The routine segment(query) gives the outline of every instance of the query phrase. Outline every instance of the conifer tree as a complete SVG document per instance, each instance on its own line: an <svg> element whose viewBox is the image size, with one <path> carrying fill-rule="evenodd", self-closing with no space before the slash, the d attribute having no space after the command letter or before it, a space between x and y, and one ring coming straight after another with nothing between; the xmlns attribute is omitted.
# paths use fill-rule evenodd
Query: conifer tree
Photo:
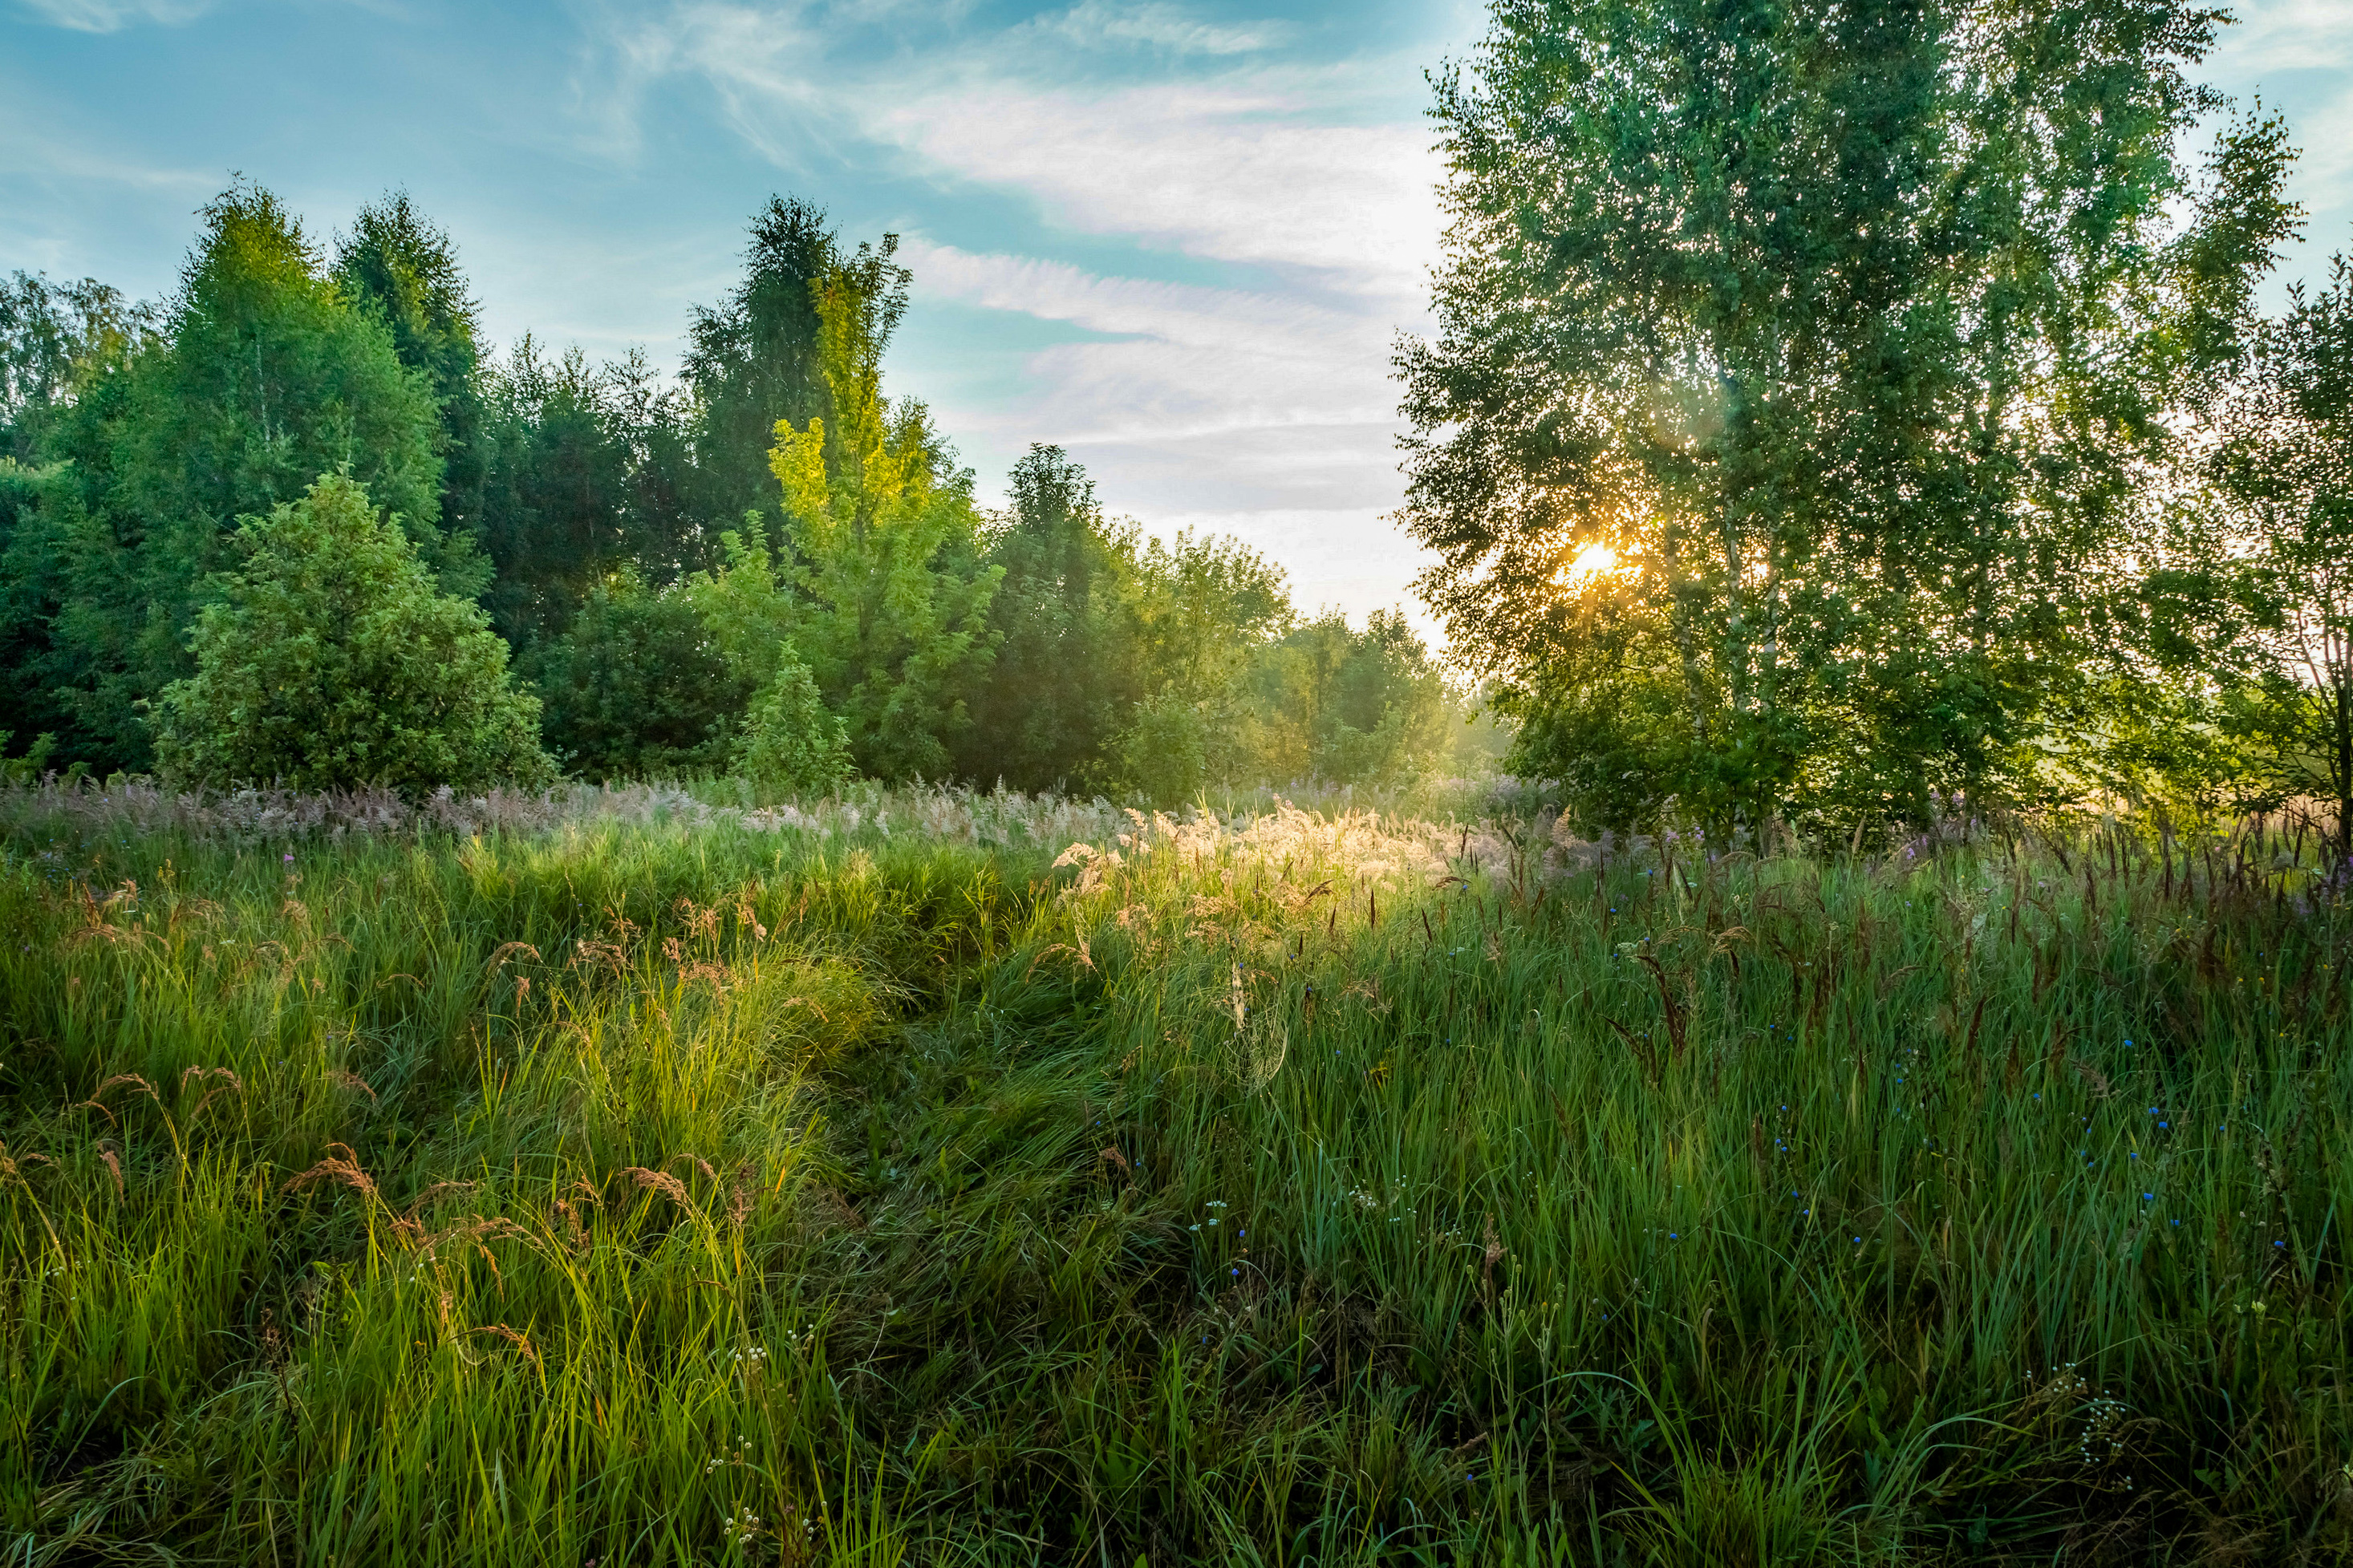
<svg viewBox="0 0 2353 1568"><path fill-rule="evenodd" d="M12 596L37 601L47 636L22 672L61 719L60 754L106 767L143 768L152 752L141 705L193 668L185 640L217 573L230 563L228 540L241 516L265 515L325 473L347 468L401 523L443 589L470 598L488 576L470 541L438 527L441 468L436 402L428 379L401 364L387 323L347 302L293 216L265 189L239 184L209 204L156 348L137 354L97 395L78 400L52 447L74 462L40 493L37 518L15 531L5 569Z"/></svg>
<svg viewBox="0 0 2353 1568"><path fill-rule="evenodd" d="M756 509L773 514L776 501L767 459L779 420L800 426L830 414L830 393L825 365L818 291L846 265L824 211L798 198L772 197L753 222L744 280L718 307L695 310L683 372L698 404L696 501L708 517L733 520ZM885 341L907 305L908 275L895 261L896 236L886 236L877 247L861 247L855 262L859 286L872 292L875 329Z"/></svg>
<svg viewBox="0 0 2353 1568"><path fill-rule="evenodd" d="M349 235L338 238L334 279L345 300L377 316L389 330L399 362L427 380L438 406L440 432L438 451L445 467L438 522L445 531L479 534L482 525L482 490L486 466L484 411L480 381L479 308L458 265L456 247L447 234L426 220L403 190L361 210Z"/></svg>

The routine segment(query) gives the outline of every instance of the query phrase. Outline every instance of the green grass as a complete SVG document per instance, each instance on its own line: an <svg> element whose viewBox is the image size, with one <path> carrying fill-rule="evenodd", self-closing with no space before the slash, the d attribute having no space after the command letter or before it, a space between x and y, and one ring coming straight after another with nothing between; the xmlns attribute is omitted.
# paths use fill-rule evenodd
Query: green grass
<svg viewBox="0 0 2353 1568"><path fill-rule="evenodd" d="M2028 849L2007 839L1883 859L1592 862L1472 828L1292 813L1178 827L924 795L817 833L688 812L295 840L18 790L0 813L0 1563L1426 1563L2338 1562L2353 1548L2345 1271L2348 941L2337 905L2113 833ZM1106 855L1057 855L1074 820Z"/></svg>

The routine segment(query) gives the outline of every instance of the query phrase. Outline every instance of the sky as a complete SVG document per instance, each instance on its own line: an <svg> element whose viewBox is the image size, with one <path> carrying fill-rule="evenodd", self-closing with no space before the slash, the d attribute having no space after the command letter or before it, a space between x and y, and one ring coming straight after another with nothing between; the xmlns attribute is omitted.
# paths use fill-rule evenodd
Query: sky
<svg viewBox="0 0 2353 1568"><path fill-rule="evenodd" d="M666 5L586 0L0 0L0 268L100 279L143 299L169 293L201 205L238 174L273 188L325 240L363 204L399 186L454 237L495 344L520 337L674 365L691 306L716 301L739 276L745 223L773 192L824 205L849 240L900 234L915 300L887 363L888 389L926 400L992 503L1031 442L1057 443L1087 467L1107 508L1162 534L1182 527L1236 534L1284 566L1303 608L1408 606L1420 553L1388 517L1401 500L1391 353L1398 332L1422 331L1440 226L1426 70L1467 54L1484 26L1478 0L1078 0L1042 6L974 0L682 0ZM2353 248L2353 0L2253 0L2202 73L2236 99L2284 111L2304 154L2291 191L2308 209L2307 237L2277 279L2322 277L2328 251Z"/></svg>

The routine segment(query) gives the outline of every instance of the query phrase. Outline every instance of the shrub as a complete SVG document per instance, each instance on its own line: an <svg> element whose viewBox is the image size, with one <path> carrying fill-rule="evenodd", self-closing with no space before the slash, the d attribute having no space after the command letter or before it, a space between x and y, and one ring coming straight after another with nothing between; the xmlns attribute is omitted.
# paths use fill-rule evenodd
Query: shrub
<svg viewBox="0 0 2353 1568"><path fill-rule="evenodd" d="M725 764L735 725L754 687L732 668L692 605L681 594L658 592L629 570L592 589L565 635L526 650L520 664L544 703L544 738L566 767L592 780L718 771Z"/></svg>
<svg viewBox="0 0 2353 1568"><path fill-rule="evenodd" d="M1135 704L1130 727L1121 735L1116 750L1119 778L1125 789L1158 807L1175 806L1194 799L1208 780L1208 721L1201 704L1187 701L1171 688Z"/></svg>
<svg viewBox="0 0 2353 1568"><path fill-rule="evenodd" d="M378 516L361 484L338 472L322 477L300 500L242 521L235 538L243 563L226 579L226 599L201 611L190 641L197 673L167 688L154 710L159 766L174 781L211 784L273 781L309 790L378 785L415 796L443 784L469 789L496 783L541 784L554 773L537 741L539 700L510 684L506 647L474 605L443 595L396 520Z"/></svg>
<svg viewBox="0 0 2353 1568"><path fill-rule="evenodd" d="M735 772L755 784L796 791L822 790L846 777L851 770L846 721L827 710L810 671L796 658L787 645L776 676L752 701L734 755Z"/></svg>

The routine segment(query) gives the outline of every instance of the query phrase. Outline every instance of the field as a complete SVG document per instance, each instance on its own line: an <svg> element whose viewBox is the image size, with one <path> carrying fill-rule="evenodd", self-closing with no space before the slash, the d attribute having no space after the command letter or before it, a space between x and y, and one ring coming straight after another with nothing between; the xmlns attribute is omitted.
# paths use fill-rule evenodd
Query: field
<svg viewBox="0 0 2353 1568"><path fill-rule="evenodd" d="M1868 855L1771 858L1559 842L1510 800L1288 807L1268 796L1176 820L1019 797L871 792L801 813L643 790L546 804L248 802L205 808L88 785L0 795L0 1561L323 1563L1686 1563L2341 1562L2353 1548L2353 1393L2348 1393L2348 919L2298 838L2163 838L2125 824L2008 825Z"/></svg>

